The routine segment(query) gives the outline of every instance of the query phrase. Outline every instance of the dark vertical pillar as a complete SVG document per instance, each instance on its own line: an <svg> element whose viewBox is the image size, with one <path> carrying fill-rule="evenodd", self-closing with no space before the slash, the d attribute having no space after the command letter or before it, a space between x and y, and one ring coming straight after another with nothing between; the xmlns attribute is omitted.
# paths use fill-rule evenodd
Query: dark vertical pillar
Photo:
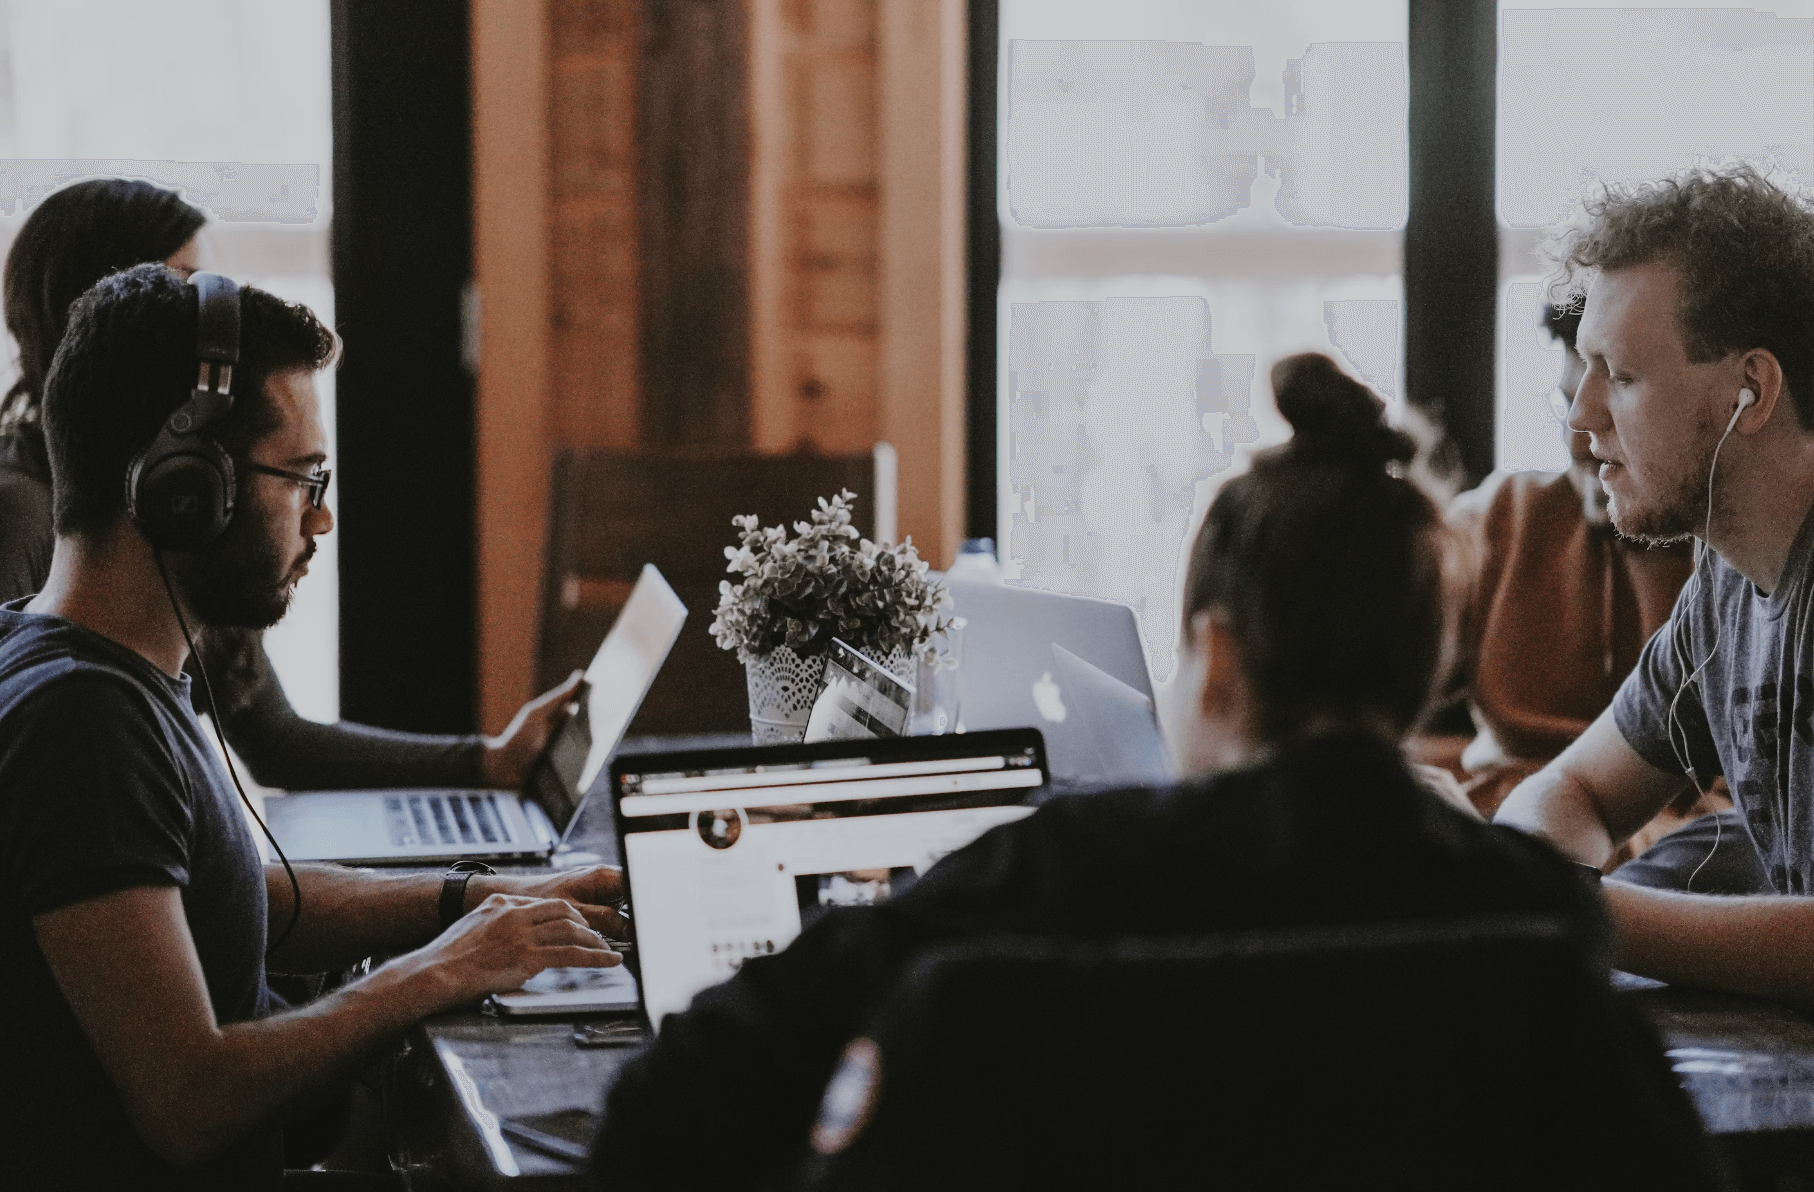
<svg viewBox="0 0 1814 1192"><path fill-rule="evenodd" d="M969 0L968 47L967 176L966 180L967 300L966 381L967 404L966 487L967 493L966 534L972 538L997 536L997 455L998 451L997 318L1002 242L997 199L999 0Z"/></svg>
<svg viewBox="0 0 1814 1192"><path fill-rule="evenodd" d="M337 383L337 484L339 488L341 701L346 719L417 731L471 731L476 721L476 631L474 383L461 354L462 294L471 270L470 124L468 17L466 0L333 0L334 161L332 242L337 324L345 346Z"/></svg>
<svg viewBox="0 0 1814 1192"><path fill-rule="evenodd" d="M648 445L747 444L750 415L749 275L748 271L749 133L746 5L735 0L645 0L641 6L637 80L637 172L643 438Z"/></svg>
<svg viewBox="0 0 1814 1192"><path fill-rule="evenodd" d="M1404 240L1404 285L1406 297L1406 369L1408 398L1447 430L1470 482L1484 477L1494 466L1495 363L1498 239L1495 201L1496 5L1493 0L1409 0L1409 211Z"/></svg>

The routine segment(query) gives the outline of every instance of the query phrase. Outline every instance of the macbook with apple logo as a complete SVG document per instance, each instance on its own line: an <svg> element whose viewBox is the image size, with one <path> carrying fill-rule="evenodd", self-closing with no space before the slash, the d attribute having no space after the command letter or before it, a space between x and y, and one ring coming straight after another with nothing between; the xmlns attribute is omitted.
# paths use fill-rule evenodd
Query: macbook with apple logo
<svg viewBox="0 0 1814 1192"><path fill-rule="evenodd" d="M960 731L1031 726L1043 732L1052 777L1062 785L1123 785L1167 782L1172 775L1153 707L1153 691L1135 612L1128 606L1108 601L990 583L948 579L957 617L962 617L958 717Z"/></svg>

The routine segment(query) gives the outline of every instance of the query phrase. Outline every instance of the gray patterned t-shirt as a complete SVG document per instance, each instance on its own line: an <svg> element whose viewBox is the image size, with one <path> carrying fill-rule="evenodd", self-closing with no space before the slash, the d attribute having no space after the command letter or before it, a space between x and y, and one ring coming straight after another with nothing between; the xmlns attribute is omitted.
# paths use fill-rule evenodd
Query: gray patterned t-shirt
<svg viewBox="0 0 1814 1192"><path fill-rule="evenodd" d="M1702 788L1723 773L1774 890L1784 894L1814 894L1814 514L1812 510L1797 536L1776 589L1767 596L1715 553L1702 561L1698 579L1686 585L1669 620L1650 641L1612 704L1616 725L1630 746L1651 764L1667 771L1683 771L1679 755L1691 760ZM1699 677L1676 699L1685 678L1706 660ZM1672 701L1675 747L1670 740Z"/></svg>

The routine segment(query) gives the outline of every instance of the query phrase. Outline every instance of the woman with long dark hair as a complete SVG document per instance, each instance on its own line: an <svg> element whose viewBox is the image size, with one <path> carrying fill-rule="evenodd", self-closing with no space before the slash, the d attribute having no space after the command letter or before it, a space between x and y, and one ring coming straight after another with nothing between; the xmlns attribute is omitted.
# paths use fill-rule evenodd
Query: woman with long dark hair
<svg viewBox="0 0 1814 1192"><path fill-rule="evenodd" d="M53 544L50 471L39 415L46 374L65 331L70 304L104 276L135 265L159 260L186 276L202 266L199 236L207 217L173 192L139 180L97 179L75 183L46 197L27 219L7 255L3 283L5 325L17 344L20 377L0 401L0 604L39 592L48 574ZM288 789L422 785L519 787L561 715L576 679L524 707L500 737L409 735L347 723L324 725L302 718L290 704L255 631L216 631L200 644L201 657L216 685L225 735L260 784Z"/></svg>

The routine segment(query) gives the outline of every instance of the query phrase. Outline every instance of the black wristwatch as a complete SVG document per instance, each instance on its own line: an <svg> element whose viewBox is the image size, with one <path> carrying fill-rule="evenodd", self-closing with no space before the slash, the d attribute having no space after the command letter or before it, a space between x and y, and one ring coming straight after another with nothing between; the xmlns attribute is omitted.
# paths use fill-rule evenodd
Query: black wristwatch
<svg viewBox="0 0 1814 1192"><path fill-rule="evenodd" d="M463 916L466 886L475 874L493 874L497 871L483 862L471 861L462 861L452 864L444 877L438 904L441 930L445 930Z"/></svg>

